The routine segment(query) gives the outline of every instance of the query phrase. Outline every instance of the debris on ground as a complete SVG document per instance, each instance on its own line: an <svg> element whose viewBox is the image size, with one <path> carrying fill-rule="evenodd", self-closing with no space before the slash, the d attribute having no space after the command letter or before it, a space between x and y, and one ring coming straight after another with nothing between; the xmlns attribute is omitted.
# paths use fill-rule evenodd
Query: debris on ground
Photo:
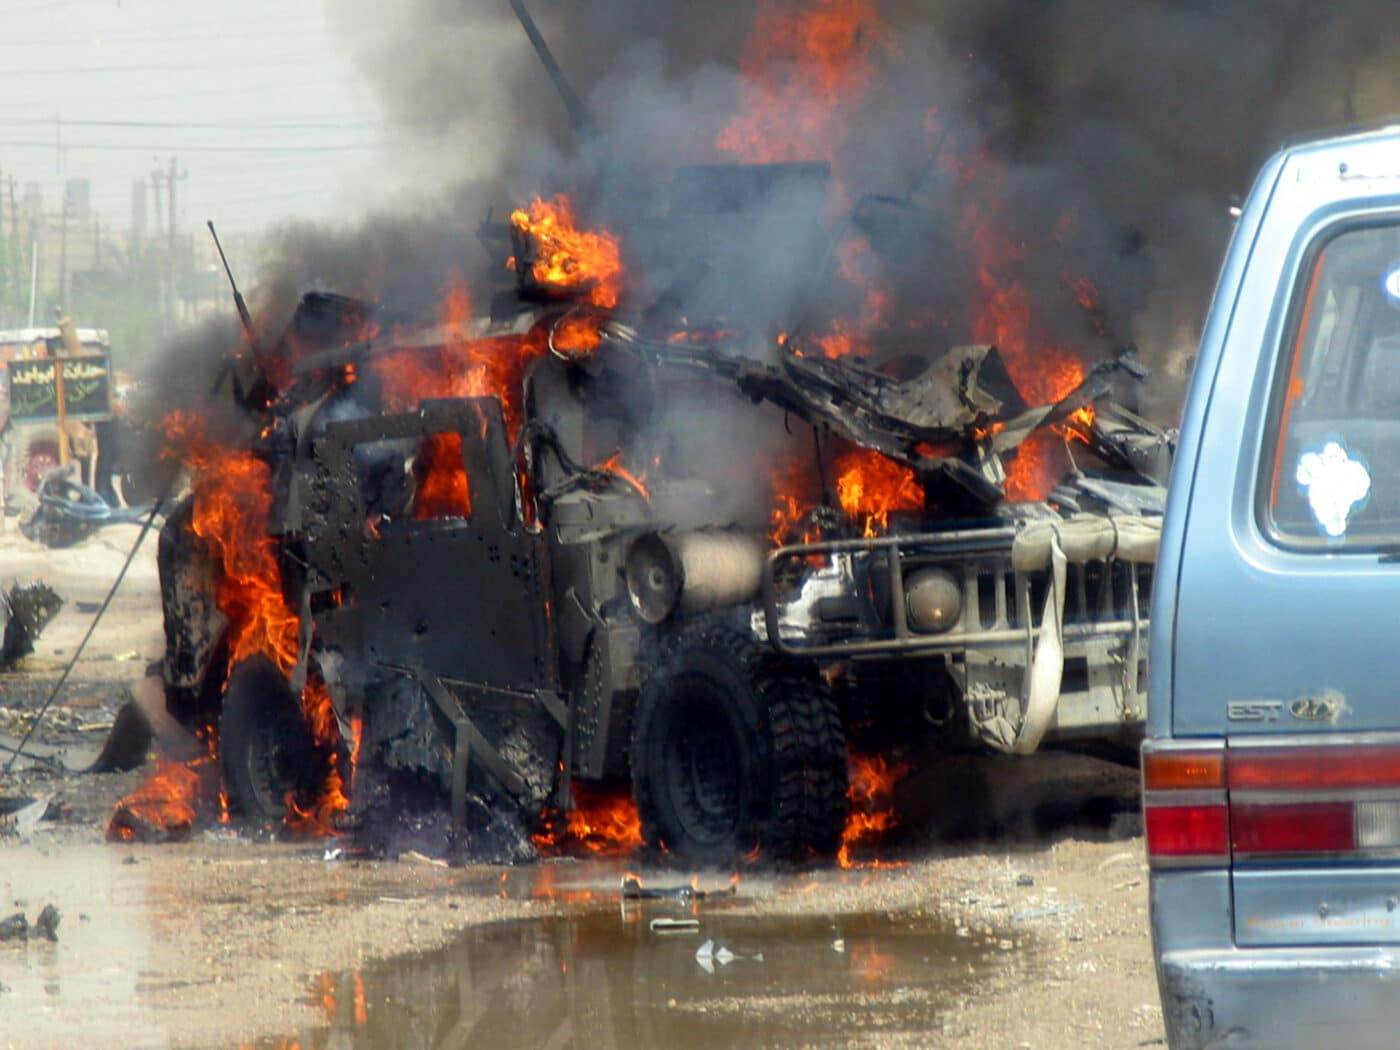
<svg viewBox="0 0 1400 1050"><path fill-rule="evenodd" d="M41 796L36 798L0 799L0 836L14 836L26 838L33 832L39 821L43 819L49 808L49 800L47 796Z"/></svg>
<svg viewBox="0 0 1400 1050"><path fill-rule="evenodd" d="M722 946L717 947L712 939L707 939L696 951L696 962L708 973L713 973L715 962L722 966L727 965L736 958L733 952Z"/></svg>
<svg viewBox="0 0 1400 1050"><path fill-rule="evenodd" d="M11 941L27 941L32 938L42 937L52 942L57 942L57 929L61 921L62 915L58 908L51 903L43 908L31 926L24 912L18 912L0 921L0 942Z"/></svg>
<svg viewBox="0 0 1400 1050"><path fill-rule="evenodd" d="M42 631L55 617L63 605L63 600L49 585L39 582L17 584L7 592L0 592L0 627L3 631L3 638L0 642L0 670L8 670L19 660L34 651L34 643Z"/></svg>
<svg viewBox="0 0 1400 1050"><path fill-rule="evenodd" d="M699 933L699 919L676 919L663 917L650 920L649 925L650 931L657 934L680 934Z"/></svg>
<svg viewBox="0 0 1400 1050"><path fill-rule="evenodd" d="M100 773L133 770L142 764L153 741L153 728L149 719L136 701L132 700L126 702L118 711L103 745L96 758L81 771L91 773Z"/></svg>
<svg viewBox="0 0 1400 1050"><path fill-rule="evenodd" d="M49 547L71 546L81 541L103 526L121 523L139 523L151 513L151 506L127 507L114 507L94 489L76 480L70 467L53 470L44 477L37 492L38 504L33 513L20 522L20 530L28 538Z"/></svg>
<svg viewBox="0 0 1400 1050"><path fill-rule="evenodd" d="M186 840L193 831L196 815L195 803L199 793L199 776L183 764L162 759L157 761L156 772L136 791L120 800L108 824L107 837L109 841L170 842Z"/></svg>
<svg viewBox="0 0 1400 1050"><path fill-rule="evenodd" d="M61 912L51 903L43 907L32 928L40 935L53 942L57 941L57 929L61 920Z"/></svg>
<svg viewBox="0 0 1400 1050"><path fill-rule="evenodd" d="M708 974L714 974L716 963L721 967L726 966L737 960L746 959L755 962L762 962L764 958L763 953L755 953L746 956L738 955L726 946L716 944L713 939L707 939L697 950L695 958L699 966Z"/></svg>
<svg viewBox="0 0 1400 1050"><path fill-rule="evenodd" d="M738 887L733 883L724 889L714 890L703 890L699 888L696 881L686 884L666 887L645 887L639 878L629 873L623 876L621 883L621 892L623 900L674 900L685 902L723 897L734 897Z"/></svg>

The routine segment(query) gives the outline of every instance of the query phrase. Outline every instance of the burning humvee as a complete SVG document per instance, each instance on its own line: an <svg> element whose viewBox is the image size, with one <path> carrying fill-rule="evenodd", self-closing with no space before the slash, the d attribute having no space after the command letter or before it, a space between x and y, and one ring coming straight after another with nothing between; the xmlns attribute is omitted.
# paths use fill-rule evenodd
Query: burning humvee
<svg viewBox="0 0 1400 1050"><path fill-rule="evenodd" d="M396 796L439 800L464 838L507 811L550 822L603 785L631 797L641 841L685 863L832 855L849 829L850 768L912 736L1024 754L1054 740L1133 744L1145 719L1146 610L1171 436L1110 399L1120 380L1143 375L1132 353L1109 354L1089 369L1063 350L1015 378L991 339L952 341L937 323L882 324L875 342L853 335L840 295L865 252L941 254L938 222L921 225L909 201L865 197L833 231L829 164L785 161L680 168L672 182L668 214L627 231L628 264L617 235L579 223L569 198L537 199L479 233L513 283L476 312L465 284L450 280L431 322L328 293L309 293L273 346L250 337L234 390L246 424L242 438L213 442L195 417L173 413L165 431L194 473L192 493L166 520L159 553L167 641L163 672L169 711L210 744L229 809L255 820L325 828ZM573 114L581 108L534 31L530 34ZM1074 299L1093 316L1093 288L1074 287ZM875 288L860 309L885 313Z"/></svg>
<svg viewBox="0 0 1400 1050"><path fill-rule="evenodd" d="M833 854L846 822L848 744L925 727L948 741L1025 754L1054 739L1132 742L1144 719L1146 611L1169 436L1106 398L1117 376L1142 372L1131 353L1103 361L1055 403L1027 407L990 344L884 361L828 357L796 332L771 341L654 311L623 310L606 237L580 229L563 198L513 212L509 232L516 286L482 317L452 294L436 325L385 316L368 303L323 293L306 295L282 338L237 389L253 425L246 443L220 446L169 427L195 470L194 492L167 520L159 553L168 647L163 667L169 710L216 745L229 807L256 820L329 821L370 769L437 792L460 826L505 799L522 814L567 810L579 784L627 784L648 845L689 862ZM1007 501L1006 466L1036 434L1074 450L1074 468L1046 501ZM744 462L694 454L747 415L766 420L788 437ZM706 172L708 182L772 183L794 174L780 165ZM756 508L735 476L766 479L768 495Z"/></svg>

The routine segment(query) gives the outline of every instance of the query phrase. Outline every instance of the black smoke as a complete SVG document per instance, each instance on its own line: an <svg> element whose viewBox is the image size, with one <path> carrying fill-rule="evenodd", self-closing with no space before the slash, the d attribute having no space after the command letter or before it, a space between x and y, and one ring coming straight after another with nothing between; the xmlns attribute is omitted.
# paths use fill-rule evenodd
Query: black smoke
<svg viewBox="0 0 1400 1050"><path fill-rule="evenodd" d="M1133 341L1168 374L1190 353L1230 229L1228 209L1267 154L1289 137L1376 119L1391 108L1392 7L1378 0L1323 6L1299 0L1120 0L876 2L882 36L853 38L852 48L869 48L875 75L832 160L837 181L878 249L878 276L892 286L900 314L932 318L948 344L970 339L965 308L978 296L982 256L970 243L969 215L991 215L1018 250L998 275L1028 288L1040 336L1092 356ZM453 268L489 287L504 280L500 262L476 241L477 222L535 194L570 191L587 219L620 229L635 270L651 278L634 309L685 283L677 259L687 253L686 229L672 226L671 178L681 166L729 160L713 148L716 135L742 107L745 80L738 66L757 11L781 3L731 6L620 0L588 4L535 0L532 13L600 129L590 140L578 135L505 1L407 0L388 6L363 1L336 5L332 18L392 125L413 143L404 156L444 189L408 213L393 209L349 234L290 226L277 237L270 284L292 291L317 282L420 310ZM761 205L744 225L753 241L732 254L759 260L749 273L726 255L723 268L738 290L771 289L769 322L782 325L809 306L793 296L839 299L810 233ZM1088 316L1069 290L1081 277L1096 286L1101 311ZM843 234L845 217L822 215L828 240ZM839 6L839 0L793 1L788 8Z"/></svg>

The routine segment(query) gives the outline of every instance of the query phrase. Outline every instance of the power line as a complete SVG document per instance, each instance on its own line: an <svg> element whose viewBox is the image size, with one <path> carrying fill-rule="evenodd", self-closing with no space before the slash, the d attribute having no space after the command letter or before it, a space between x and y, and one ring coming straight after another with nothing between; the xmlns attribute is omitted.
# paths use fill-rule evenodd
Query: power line
<svg viewBox="0 0 1400 1050"><path fill-rule="evenodd" d="M55 47L70 55L75 47L99 46L114 49L133 44L162 44L197 41L203 43L209 40L212 30L203 32L180 34L156 33L98 33L94 36L25 37L17 40L0 41L0 51L10 50L21 51L32 56L38 47ZM269 31L234 33L218 30L219 41L242 40L284 40L300 31L308 32L323 29L326 24L321 20L302 21L294 20L272 22L263 18L259 23L266 27L274 27Z"/></svg>
<svg viewBox="0 0 1400 1050"><path fill-rule="evenodd" d="M0 76L20 76L27 77L57 75L68 77L98 73L121 72L208 72L211 67L209 62L200 63L152 64L123 64L64 67L45 66L24 68L0 67ZM292 54L260 57L270 60L255 62L240 62L237 67L240 71L250 69L282 68L292 63L304 62L325 56L318 53L301 52Z"/></svg>
<svg viewBox="0 0 1400 1050"><path fill-rule="evenodd" d="M270 95L280 102L291 93L314 87L326 88L327 79L323 76L300 80L267 80L250 78L237 84L225 85L214 87L193 87L183 91L133 95L124 93L123 103L135 105L152 105L174 101L188 104L192 101L206 102L210 99L237 96L242 104L253 98L264 99Z"/></svg>
<svg viewBox="0 0 1400 1050"><path fill-rule="evenodd" d="M371 129L383 127L383 123L367 121L322 122L310 121L243 122L235 121L213 122L110 119L71 119L60 117L41 118L37 117L0 117L0 125L63 127L115 127L214 130L311 130Z"/></svg>
<svg viewBox="0 0 1400 1050"><path fill-rule="evenodd" d="M296 153L341 152L376 148L395 144L388 142L374 142L306 145L302 146L270 145L195 145L96 143L55 142L50 140L0 140L0 148L28 148L70 151L130 151L169 152L173 150L182 152L231 153L257 152L262 153Z"/></svg>

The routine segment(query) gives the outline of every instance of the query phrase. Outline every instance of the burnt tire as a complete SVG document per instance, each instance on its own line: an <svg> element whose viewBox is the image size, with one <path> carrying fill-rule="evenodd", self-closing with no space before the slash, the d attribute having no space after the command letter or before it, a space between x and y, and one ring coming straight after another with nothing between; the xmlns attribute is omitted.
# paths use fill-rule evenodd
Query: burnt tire
<svg viewBox="0 0 1400 1050"><path fill-rule="evenodd" d="M316 751L315 741L287 680L268 657L259 655L242 662L230 673L219 722L219 753L222 776L231 813L259 823L279 822L286 813L286 797L300 795L313 786Z"/></svg>
<svg viewBox="0 0 1400 1050"><path fill-rule="evenodd" d="M746 858L780 863L830 856L838 848L847 810L847 773L845 739L836 705L812 666L780 658L756 643L750 635L728 625L708 624L682 633L669 648L660 668L645 683L637 702L630 750L634 796L648 846L682 863L724 865Z"/></svg>

